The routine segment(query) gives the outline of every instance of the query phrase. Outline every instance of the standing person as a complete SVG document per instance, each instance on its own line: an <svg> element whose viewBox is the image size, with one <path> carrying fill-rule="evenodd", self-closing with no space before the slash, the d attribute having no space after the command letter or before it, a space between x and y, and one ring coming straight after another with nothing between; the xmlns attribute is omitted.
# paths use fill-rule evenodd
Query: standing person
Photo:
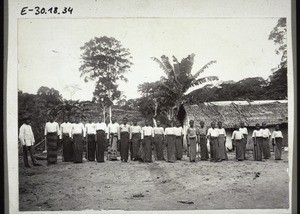
<svg viewBox="0 0 300 214"><path fill-rule="evenodd" d="M252 138L254 147L253 150L253 157L255 161L262 161L262 157L263 147L262 142L263 144L262 133L260 127L261 126L257 123L255 126L255 130L253 131Z"/></svg>
<svg viewBox="0 0 300 214"><path fill-rule="evenodd" d="M232 134L232 138L231 138L233 142L232 144L235 145L236 149L236 160L239 161L243 161L245 159L244 156L244 147L243 140L244 136L243 132L239 129L237 125L235 125L234 128L234 130Z"/></svg>
<svg viewBox="0 0 300 214"><path fill-rule="evenodd" d="M130 132L131 150L131 160L136 161L138 160L138 153L140 146L141 136L142 128L138 125L137 124L137 120L135 119L133 119L133 124L130 128Z"/></svg>
<svg viewBox="0 0 300 214"><path fill-rule="evenodd" d="M183 155L182 154L183 141L183 137L184 133L183 132L183 128L181 127L181 123L178 121L177 120L176 127L174 127L175 141L175 152L176 156L175 154L177 160L181 160Z"/></svg>
<svg viewBox="0 0 300 214"><path fill-rule="evenodd" d="M109 142L108 151L108 155L107 159L112 161L117 160L117 152L119 137L118 139L119 133L119 125L120 124L116 123L116 120L114 116L112 116L111 119L112 122L108 124L108 134Z"/></svg>
<svg viewBox="0 0 300 214"><path fill-rule="evenodd" d="M120 147L121 161L123 162L127 162L128 160L129 148L130 130L130 125L126 123L128 123L128 120L125 116L123 119L123 125L122 123L119 127L118 137L120 140Z"/></svg>
<svg viewBox="0 0 300 214"><path fill-rule="evenodd" d="M226 132L224 128L222 127L222 123L220 120L218 123L218 143L219 155L219 159L220 161L227 160L228 160L228 158L225 143L226 145Z"/></svg>
<svg viewBox="0 0 300 214"><path fill-rule="evenodd" d="M149 120L146 120L145 122L145 126L142 128L142 132L141 136L143 147L144 155L143 153L144 158L143 162L152 162L152 144L154 135L153 128L150 124Z"/></svg>
<svg viewBox="0 0 300 214"><path fill-rule="evenodd" d="M282 160L281 158L283 143L282 145L283 136L281 130L280 132L280 128L278 124L277 126L276 124L275 131L273 131L272 136L272 145L274 146L275 160Z"/></svg>
<svg viewBox="0 0 300 214"><path fill-rule="evenodd" d="M247 160L246 153L247 143L248 135L248 131L246 127L245 126L244 122L242 122L240 123L240 127L239 129L242 133L243 135L242 142L244 154L244 159Z"/></svg>
<svg viewBox="0 0 300 214"><path fill-rule="evenodd" d="M100 116L99 120L100 121L95 124L96 134L96 158L97 162L104 162L104 158L105 148L107 145L108 133L108 129L106 123L102 121L102 117Z"/></svg>
<svg viewBox="0 0 300 214"><path fill-rule="evenodd" d="M83 140L85 137L85 130L84 126L80 121L80 120L79 116L76 116L75 121L76 122L72 124L71 135L73 142L73 162L76 163L82 163L83 161Z"/></svg>
<svg viewBox="0 0 300 214"><path fill-rule="evenodd" d="M176 148L175 141L176 135L175 137L174 127L171 126L171 122L170 121L167 125L167 127L165 129L165 141L167 149L167 162L174 163L176 162Z"/></svg>
<svg viewBox="0 0 300 214"><path fill-rule="evenodd" d="M33 146L35 142L34 134L30 125L30 120L29 116L24 116L23 120L23 124L21 126L19 130L19 139L22 145L23 151L23 155L25 167L30 168L30 166L28 162L28 155L27 151L29 151L31 159L33 166L41 166L37 162L33 155Z"/></svg>
<svg viewBox="0 0 300 214"><path fill-rule="evenodd" d="M91 118L89 121L90 122L85 125L86 138L87 146L86 152L87 150L87 160L90 161L95 161L96 143L96 126L93 122Z"/></svg>
<svg viewBox="0 0 300 214"><path fill-rule="evenodd" d="M198 142L200 149L200 154L201 160L205 160L205 161L209 159L209 157L207 145L207 138L206 136L207 132L205 127L203 126L205 125L204 121L200 121L200 126L197 130L197 136Z"/></svg>
<svg viewBox="0 0 300 214"><path fill-rule="evenodd" d="M50 115L49 118L49 122L46 123L45 128L44 134L46 139L47 149L47 163L48 165L57 163L57 157L58 141L59 131L59 127L58 123L54 121L54 119L52 115Z"/></svg>
<svg viewBox="0 0 300 214"><path fill-rule="evenodd" d="M196 162L196 158L197 140L197 130L194 126L194 120L190 120L189 125L190 125L188 129L187 130L186 139L187 137L187 143L189 151L189 156L190 162Z"/></svg>
<svg viewBox="0 0 300 214"><path fill-rule="evenodd" d="M263 153L264 159L269 159L271 156L270 150L270 146L269 143L271 134L269 130L266 126L266 123L264 122L263 121L261 130L262 136L263 143L262 141L263 149Z"/></svg>
<svg viewBox="0 0 300 214"><path fill-rule="evenodd" d="M161 127L161 123L160 120L157 120L156 123L157 125L158 126L153 128L154 136L154 142L156 154L156 160L164 160L164 151L163 153L164 147L164 129L165 128Z"/></svg>
<svg viewBox="0 0 300 214"><path fill-rule="evenodd" d="M71 137L70 132L71 134L72 125L68 120L68 118L66 117L64 117L64 121L60 126L60 138L62 141L63 153L62 151L63 157L63 161L66 162L72 162L73 160L73 151Z"/></svg>
<svg viewBox="0 0 300 214"><path fill-rule="evenodd" d="M215 127L215 122L212 122L211 125L212 126L208 129L207 136L209 140L210 146L210 152L211 162L215 162L220 161L219 155L218 140L218 131Z"/></svg>

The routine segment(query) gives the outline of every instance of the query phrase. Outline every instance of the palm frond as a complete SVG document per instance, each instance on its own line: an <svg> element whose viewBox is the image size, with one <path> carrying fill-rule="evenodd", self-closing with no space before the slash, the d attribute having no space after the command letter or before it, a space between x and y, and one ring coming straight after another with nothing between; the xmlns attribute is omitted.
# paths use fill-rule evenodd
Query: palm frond
<svg viewBox="0 0 300 214"><path fill-rule="evenodd" d="M218 61L214 60L209 62L198 71L197 71L193 77L195 79L206 69L212 64L217 62Z"/></svg>
<svg viewBox="0 0 300 214"><path fill-rule="evenodd" d="M158 63L159 67L163 70L168 77L169 77L171 72L173 71L169 69L164 65L164 63L160 61L160 60L155 57L151 57L151 59Z"/></svg>
<svg viewBox="0 0 300 214"><path fill-rule="evenodd" d="M219 80L220 79L216 76L208 76L206 77L200 78L196 80L194 80L191 84L191 86L195 86L211 81Z"/></svg>

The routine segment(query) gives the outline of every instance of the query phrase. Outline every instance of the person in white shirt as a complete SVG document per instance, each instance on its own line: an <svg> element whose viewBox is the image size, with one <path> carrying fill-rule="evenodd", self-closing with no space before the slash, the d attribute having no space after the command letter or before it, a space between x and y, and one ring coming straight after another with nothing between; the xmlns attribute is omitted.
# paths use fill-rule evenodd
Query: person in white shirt
<svg viewBox="0 0 300 214"><path fill-rule="evenodd" d="M215 127L215 122L212 122L211 125L212 126L208 129L207 136L209 140L210 146L210 152L211 162L215 162L219 161L218 141L218 135L219 135L218 131Z"/></svg>
<svg viewBox="0 0 300 214"><path fill-rule="evenodd" d="M232 134L231 141L232 139L232 144L236 146L236 160L239 161L243 161L244 159L244 146L242 141L244 137L243 132L239 129L237 125L235 125L234 128L234 130Z"/></svg>
<svg viewBox="0 0 300 214"><path fill-rule="evenodd" d="M77 115L75 119L75 123L72 124L71 135L73 142L73 158L74 156L73 162L76 163L82 163L83 161L83 141L85 137L86 132L85 131L84 125L80 122L80 117Z"/></svg>
<svg viewBox="0 0 300 214"><path fill-rule="evenodd" d="M243 152L244 150L244 157L245 161L247 159L246 154L247 143L248 135L248 131L246 127L245 126L244 122L240 122L240 126L239 130L243 133L242 145L244 146Z"/></svg>
<svg viewBox="0 0 300 214"><path fill-rule="evenodd" d="M85 125L86 138L87 146L87 160L90 161L95 161L96 143L96 126L93 122L91 118L89 121L90 122Z"/></svg>
<svg viewBox="0 0 300 214"><path fill-rule="evenodd" d="M167 127L165 129L165 139L167 150L167 156L166 158L167 162L174 163L176 162L176 151L175 140L176 138L174 128L171 124L171 122L168 122Z"/></svg>
<svg viewBox="0 0 300 214"><path fill-rule="evenodd" d="M96 134L96 158L97 162L104 162L104 154L107 147L107 142L109 138L108 135L108 129L106 123L101 120L104 119L100 116L99 118L99 122L95 124Z"/></svg>
<svg viewBox="0 0 300 214"><path fill-rule="evenodd" d="M120 151L121 161L123 162L127 162L128 160L129 152L129 148L130 130L130 125L128 124L128 120L125 116L123 119L123 125L122 123L119 127L118 137L120 140Z"/></svg>
<svg viewBox="0 0 300 214"><path fill-rule="evenodd" d="M270 142L270 138L271 134L269 130L266 126L266 123L264 122L263 121L261 130L262 136L263 153L264 159L269 159L271 156L270 150L270 146L269 144Z"/></svg>
<svg viewBox="0 0 300 214"><path fill-rule="evenodd" d="M183 137L184 133L183 132L183 127L182 129L180 121L177 121L176 123L176 127L174 127L175 141L175 155L177 160L181 160L183 155L182 154L183 141Z"/></svg>
<svg viewBox="0 0 300 214"><path fill-rule="evenodd" d="M111 119L112 122L108 124L108 136L109 140L108 153L107 159L112 161L117 160L117 155L119 136L119 125L120 124L116 123L116 120L114 116L112 116Z"/></svg>
<svg viewBox="0 0 300 214"><path fill-rule="evenodd" d="M252 138L254 147L253 150L253 157L255 161L262 161L262 153L263 149L262 140L262 135L261 131L260 126L258 123L255 126L255 130L253 131Z"/></svg>
<svg viewBox="0 0 300 214"><path fill-rule="evenodd" d="M153 128L154 135L154 139L155 151L156 155L155 156L156 160L165 160L164 155L164 129L161 125L161 124L160 120L157 120L156 123L157 126Z"/></svg>
<svg viewBox="0 0 300 214"><path fill-rule="evenodd" d="M207 138L206 136L207 132L204 121L200 121L200 127L197 128L197 136L198 144L200 148L200 158L205 161L209 159L209 157L207 145Z"/></svg>
<svg viewBox="0 0 300 214"><path fill-rule="evenodd" d="M133 124L130 128L130 134L131 148L130 153L131 151L131 160L136 161L138 160L138 154L141 144L141 136L142 128L138 125L137 124L137 119L133 119Z"/></svg>
<svg viewBox="0 0 300 214"><path fill-rule="evenodd" d="M152 147L153 139L154 135L153 128L150 124L149 120L147 120L145 121L145 125L142 129L141 139L142 139L143 150L144 154L142 155L143 157L143 161L148 163L151 162L152 162Z"/></svg>
<svg viewBox="0 0 300 214"><path fill-rule="evenodd" d="M218 140L219 156L219 161L228 160L227 152L226 148L225 144L226 146L226 132L224 128L222 127L222 123L220 120L218 123Z"/></svg>
<svg viewBox="0 0 300 214"><path fill-rule="evenodd" d="M282 140L283 142L283 136L281 130L280 132L280 128L278 124L277 126L276 124L275 131L273 131L272 135L271 139L272 137L272 145L274 146L275 160L282 160L281 157L283 145Z"/></svg>
<svg viewBox="0 0 300 214"><path fill-rule="evenodd" d="M54 121L54 119L52 115L50 115L49 118L49 122L46 123L45 128L44 134L45 136L47 147L47 164L55 164L57 163L58 137L60 134L59 127L58 123Z"/></svg>
<svg viewBox="0 0 300 214"><path fill-rule="evenodd" d="M72 125L69 121L68 123L68 118L66 117L64 117L64 121L60 126L60 140L62 140L62 145L63 149L62 154L63 162L73 162L73 150L71 138L70 133L71 133Z"/></svg>
<svg viewBox="0 0 300 214"><path fill-rule="evenodd" d="M24 116L23 120L23 124L21 126L19 130L19 139L22 145L23 149L23 155L25 167L30 168L30 166L28 162L28 155L27 151L29 151L33 166L41 166L37 162L33 155L33 146L35 142L34 134L30 125L30 120L29 116Z"/></svg>
<svg viewBox="0 0 300 214"><path fill-rule="evenodd" d="M194 125L194 120L190 120L189 125L190 125L187 130L187 134L186 135L188 147L188 151L190 162L196 162L197 150L197 140L198 142L197 135L197 129Z"/></svg>

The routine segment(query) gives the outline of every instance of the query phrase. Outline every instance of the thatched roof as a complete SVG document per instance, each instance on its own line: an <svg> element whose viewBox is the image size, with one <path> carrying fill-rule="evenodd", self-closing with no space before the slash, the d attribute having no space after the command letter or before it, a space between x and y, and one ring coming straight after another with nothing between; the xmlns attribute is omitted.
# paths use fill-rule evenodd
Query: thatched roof
<svg viewBox="0 0 300 214"><path fill-rule="evenodd" d="M210 124L213 120L214 122L221 121L225 128L232 128L235 124L239 124L242 120L246 126L255 126L256 123L266 122L268 125L283 124L288 122L288 105L287 100L276 100L274 101L255 101L251 102L243 101L226 101L218 102L202 103L198 105L185 105L184 108L189 119L195 120L195 124L199 124L200 119L201 120L205 121L206 125Z"/></svg>

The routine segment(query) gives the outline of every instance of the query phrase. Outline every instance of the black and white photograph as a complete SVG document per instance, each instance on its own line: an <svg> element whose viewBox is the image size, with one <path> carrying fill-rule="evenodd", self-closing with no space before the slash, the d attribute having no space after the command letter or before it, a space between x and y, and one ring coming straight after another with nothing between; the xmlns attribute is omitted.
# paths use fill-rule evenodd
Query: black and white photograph
<svg viewBox="0 0 300 214"><path fill-rule="evenodd" d="M289 214L290 204L290 167L292 142L289 136L292 132L290 108L292 71L289 65L289 18L280 16L270 17L158 17L42 18L18 18L17 23L17 72L16 76L17 98L17 131L16 142L9 142L17 144L17 186L19 211L108 211L184 211L237 210L278 210ZM65 12L71 14L77 9L68 7ZM45 11L53 12L56 8L44 7Z"/></svg>

